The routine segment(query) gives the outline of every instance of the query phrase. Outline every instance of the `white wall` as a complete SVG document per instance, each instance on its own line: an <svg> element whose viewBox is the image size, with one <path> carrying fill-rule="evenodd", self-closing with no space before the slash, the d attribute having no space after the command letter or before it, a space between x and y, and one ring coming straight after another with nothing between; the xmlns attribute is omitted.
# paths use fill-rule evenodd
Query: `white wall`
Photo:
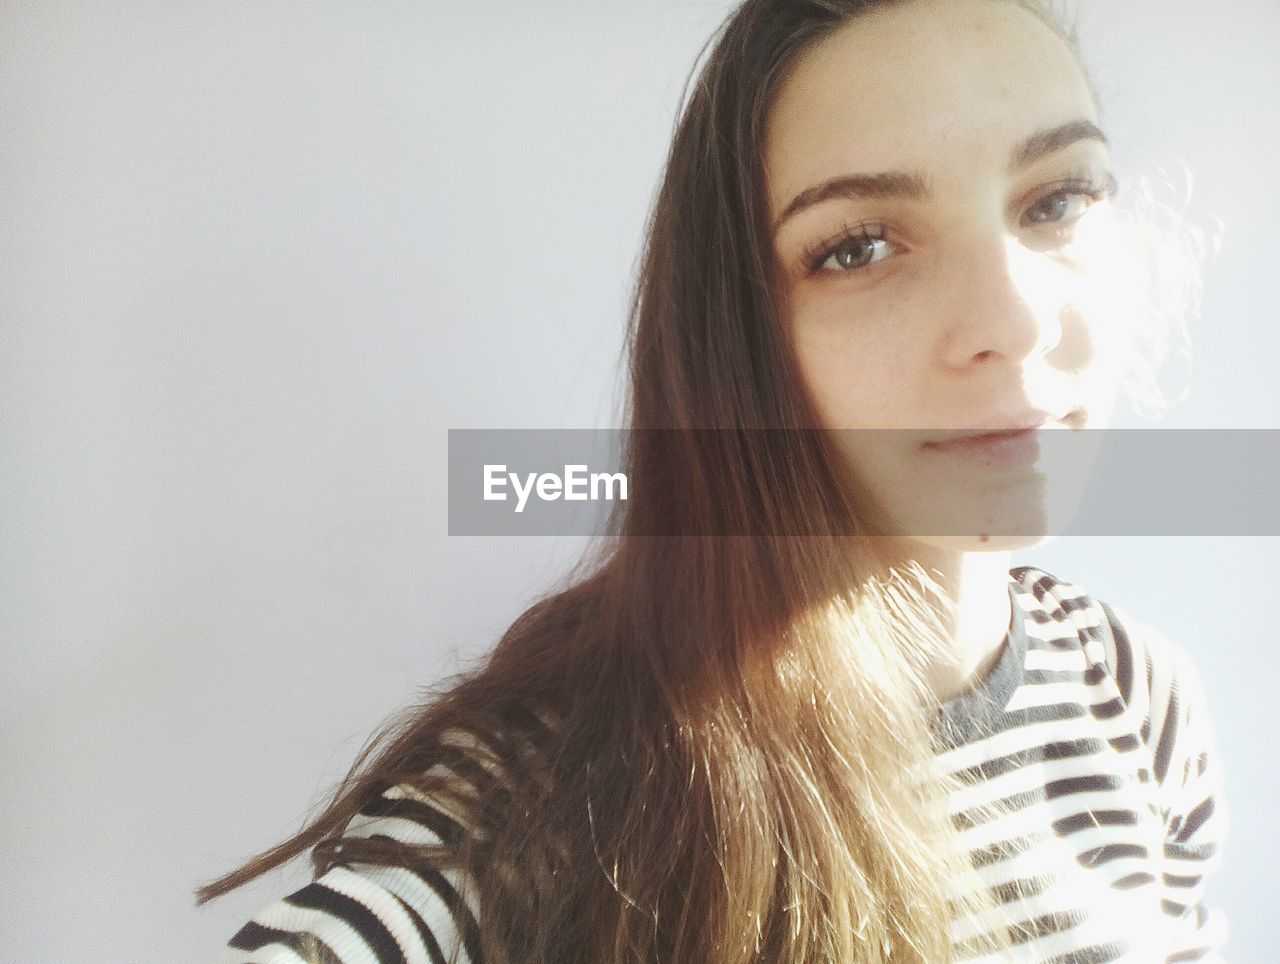
<svg viewBox="0 0 1280 964"><path fill-rule="evenodd" d="M195 911L190 890L294 829L381 719L485 647L576 553L575 540L447 538L445 516L446 429L613 425L622 315L641 229L686 71L724 11L723 2L482 2L0 3L0 767L3 958L33 962L205 960L260 903L308 879L301 865ZM1280 5L1274 0L1096 0L1083 27L1121 152L1139 167L1183 157L1199 180L1193 211L1227 224L1223 253L1213 267L1190 398L1165 421L1169 427L1276 427L1276 387L1266 364L1280 352L1275 291L1280 155ZM1211 891L1232 917L1234 960L1264 960L1280 932L1261 900L1277 881L1265 813L1277 790L1266 708L1277 640L1266 573L1277 539L1062 539L1014 561L1034 562L1156 620L1197 655L1220 730L1235 818L1226 871Z"/></svg>

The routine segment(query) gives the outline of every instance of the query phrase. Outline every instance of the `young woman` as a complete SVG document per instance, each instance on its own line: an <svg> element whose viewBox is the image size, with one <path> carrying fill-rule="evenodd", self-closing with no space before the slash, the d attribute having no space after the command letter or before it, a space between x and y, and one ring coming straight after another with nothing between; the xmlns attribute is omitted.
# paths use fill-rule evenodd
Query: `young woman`
<svg viewBox="0 0 1280 964"><path fill-rule="evenodd" d="M207 901L312 848L317 880L262 910L232 938L222 962L568 962L1163 961L1211 959L1224 927L1201 899L1225 826L1212 731L1192 665L1178 646L1077 586L1030 566L1009 570L1009 551L1043 539L1044 477L998 451L1044 429L1079 430L1104 425L1145 331L1132 233L1109 201L1115 184L1094 98L1068 37L1033 0L748 0L728 19L682 112L652 218L632 316L629 474L662 482L636 488L599 559L573 585L533 606L508 630L483 667L403 717L373 741L327 809L302 832L199 891ZM957 441L976 432L1022 430L1013 443Z"/></svg>

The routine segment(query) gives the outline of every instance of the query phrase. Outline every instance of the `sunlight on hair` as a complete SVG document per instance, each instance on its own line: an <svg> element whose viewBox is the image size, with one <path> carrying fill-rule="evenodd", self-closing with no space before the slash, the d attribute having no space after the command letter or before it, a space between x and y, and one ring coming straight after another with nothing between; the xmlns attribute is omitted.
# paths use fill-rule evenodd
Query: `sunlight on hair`
<svg viewBox="0 0 1280 964"><path fill-rule="evenodd" d="M814 607L796 621L795 639L808 639L776 663L781 684L810 693L815 731L798 745L819 751L795 764L797 770L836 775L854 804L815 793L812 805L824 814L830 831L824 859L839 861L858 903L851 912L855 937L883 947L905 942L923 962L938 959L939 948L918 946L908 920L924 915L951 920L951 933L963 946L995 953L1007 948L1013 922L980 878L948 807L949 800L962 798L967 782L937 766L929 717L938 711L938 700L927 679L927 668L943 635L944 589L916 559L882 568L869 550L853 589ZM998 802L970 807L965 816L980 826L997 825L1006 808ZM866 861L866 854L886 854L886 865Z"/></svg>
<svg viewBox="0 0 1280 964"><path fill-rule="evenodd" d="M1189 392L1192 360L1190 325L1199 317L1202 301L1203 274L1206 263L1219 249L1224 225L1216 220L1207 230L1194 223L1189 213L1194 183L1191 170L1180 162L1177 179L1164 170L1138 178L1123 214L1135 250L1140 259L1140 276L1143 286L1133 348L1124 389L1141 417L1156 419L1186 398ZM1187 365L1186 386L1177 399L1167 399L1159 382L1160 371L1171 351L1183 357Z"/></svg>

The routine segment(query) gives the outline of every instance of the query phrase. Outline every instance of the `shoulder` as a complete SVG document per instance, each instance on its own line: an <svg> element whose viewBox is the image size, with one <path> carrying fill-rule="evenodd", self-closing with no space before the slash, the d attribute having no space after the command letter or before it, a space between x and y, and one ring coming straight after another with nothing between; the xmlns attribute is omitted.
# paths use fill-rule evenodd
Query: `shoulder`
<svg viewBox="0 0 1280 964"><path fill-rule="evenodd" d="M1128 703L1135 697L1135 682L1149 686L1146 669L1152 660L1164 665L1172 658L1181 658L1181 652L1152 626L1138 619L1124 607L1099 597L1083 586L1033 566L1023 566L1011 570L1011 576L1028 600L1023 606L1030 609L1029 618L1044 628L1042 634L1053 638L1062 645L1078 646L1086 653L1089 665L1112 676L1117 683L1121 699Z"/></svg>
<svg viewBox="0 0 1280 964"><path fill-rule="evenodd" d="M215 964L400 964L454 961L468 964L479 960L476 931L478 906L468 877L458 869L433 865L429 860L403 860L398 866L354 861L338 863L304 887L261 908L228 942ZM448 846L466 831L454 812L439 801L419 795L411 786L394 786L368 801L349 823L337 845L338 860L345 841L359 839L413 846Z"/></svg>
<svg viewBox="0 0 1280 964"><path fill-rule="evenodd" d="M484 840L487 831L471 817L475 804L491 805L496 798L509 799L511 783L501 761L514 751L510 741L500 748L463 731L449 730L439 735L433 756L438 760L417 779L387 786L367 799L327 850L328 869L304 887L264 906L229 940L215 964L356 964L474 964L480 960L479 922L481 909L476 879L452 858L463 844Z"/></svg>
<svg viewBox="0 0 1280 964"><path fill-rule="evenodd" d="M1133 654L1131 639L1126 629L1127 619L1122 619L1115 607L1091 593L1086 587L1033 566L1023 566L1009 570L1025 621L1032 648L1079 651L1083 656L1082 665L1093 678L1103 673L1125 683L1120 686L1122 699L1127 699L1128 682Z"/></svg>
<svg viewBox="0 0 1280 964"><path fill-rule="evenodd" d="M1140 726L1142 738L1156 751L1158 771L1162 757L1170 756L1179 718L1186 719L1192 712L1205 716L1203 692L1195 663L1185 646L1147 619L1141 618L1125 606L1098 597L1086 588L1035 567L1025 566L1010 571L1017 584L1033 598L1031 619L1053 625L1052 633L1060 640L1078 640L1093 674L1111 679L1118 706L1114 709L1126 712Z"/></svg>

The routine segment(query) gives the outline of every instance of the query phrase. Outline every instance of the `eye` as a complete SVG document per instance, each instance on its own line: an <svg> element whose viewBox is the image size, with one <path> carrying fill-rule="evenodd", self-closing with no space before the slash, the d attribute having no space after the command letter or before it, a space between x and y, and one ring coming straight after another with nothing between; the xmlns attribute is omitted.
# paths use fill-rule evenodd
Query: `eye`
<svg viewBox="0 0 1280 964"><path fill-rule="evenodd" d="M1036 204L1028 213L1029 220L1033 222L1059 222L1080 217L1089 206L1090 202L1084 195L1062 192L1056 192Z"/></svg>
<svg viewBox="0 0 1280 964"><path fill-rule="evenodd" d="M853 273L885 258L891 253L893 246L885 237L883 225L863 225L847 229L834 240L825 241L805 251L804 262L809 274L815 274L828 271L839 273Z"/></svg>
<svg viewBox="0 0 1280 964"><path fill-rule="evenodd" d="M1110 175L1099 181L1079 179L1063 183L1034 203L1025 213L1024 222L1031 224L1065 225L1073 222L1082 216L1093 204L1111 197L1117 192L1115 178Z"/></svg>

